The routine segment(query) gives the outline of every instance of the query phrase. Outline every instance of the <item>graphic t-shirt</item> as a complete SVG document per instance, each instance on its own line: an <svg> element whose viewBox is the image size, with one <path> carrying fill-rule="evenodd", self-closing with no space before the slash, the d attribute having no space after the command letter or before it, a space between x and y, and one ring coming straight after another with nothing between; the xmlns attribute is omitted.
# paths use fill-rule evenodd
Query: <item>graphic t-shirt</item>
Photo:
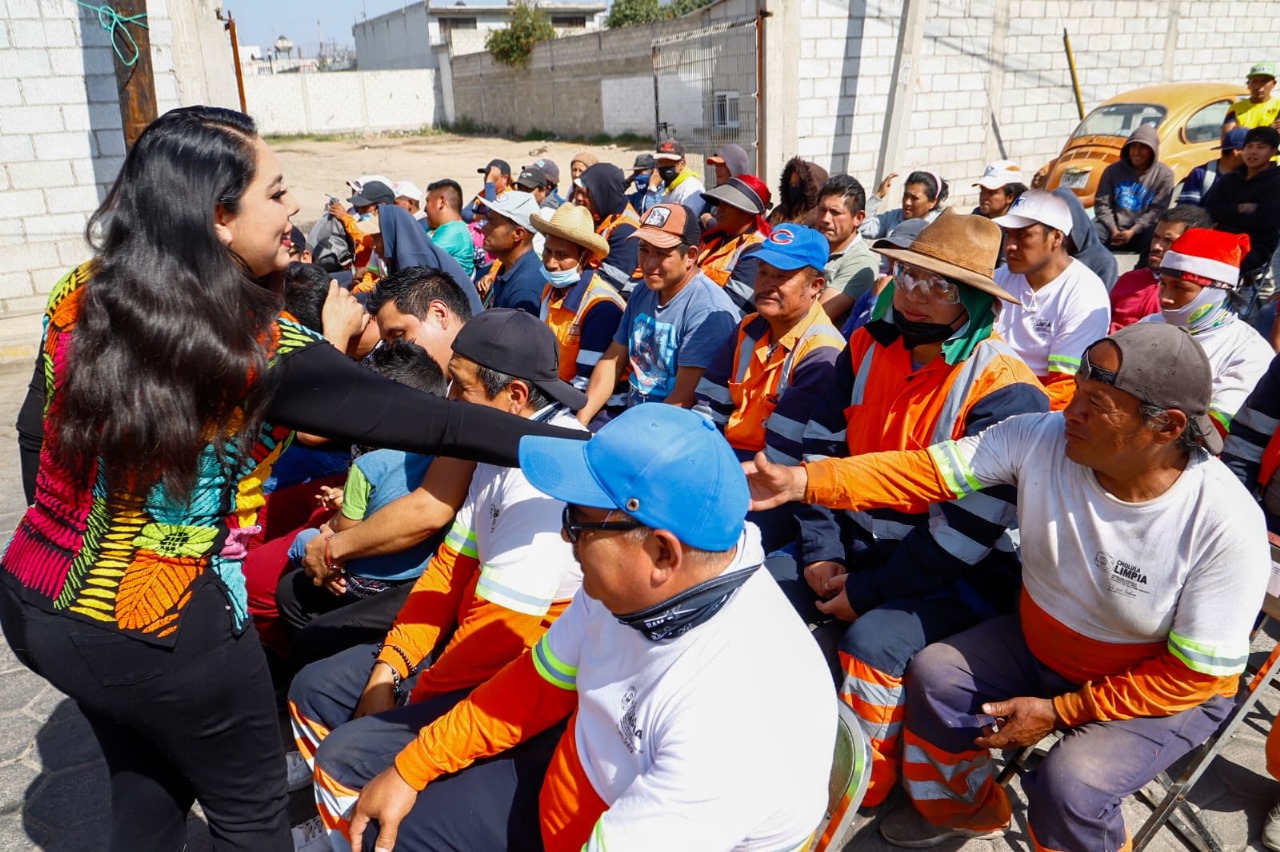
<svg viewBox="0 0 1280 852"><path fill-rule="evenodd" d="M638 287L632 295L613 339L617 342L628 346L631 371L627 406L664 401L674 388L679 367L707 368L725 341L735 334L740 314L724 290L699 272L682 290L665 305L658 304L659 293L647 287Z"/></svg>
<svg viewBox="0 0 1280 852"><path fill-rule="evenodd" d="M997 320L997 331L1039 378L1055 373L1073 374L1079 369L1083 352L1089 345L1107 335L1110 322L1110 303L1105 285L1087 266L1074 259L1056 279L1034 291L1023 275L1010 272L1006 265L996 269L994 281L1021 301L1021 305L1004 304Z"/></svg>
<svg viewBox="0 0 1280 852"><path fill-rule="evenodd" d="M1262 126L1268 126L1274 123L1280 115L1280 100L1273 97L1257 105L1247 98L1232 105L1228 110L1228 116L1234 116L1240 127L1249 129Z"/></svg>

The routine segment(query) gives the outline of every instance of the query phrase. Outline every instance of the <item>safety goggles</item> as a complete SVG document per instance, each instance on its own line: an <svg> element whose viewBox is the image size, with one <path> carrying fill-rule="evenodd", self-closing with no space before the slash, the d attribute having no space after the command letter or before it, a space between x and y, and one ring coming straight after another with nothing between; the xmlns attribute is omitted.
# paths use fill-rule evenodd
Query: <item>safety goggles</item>
<svg viewBox="0 0 1280 852"><path fill-rule="evenodd" d="M894 273L894 281L909 295L921 296L929 301L940 304L954 305L959 303L959 290L956 284L941 277L906 264L897 263Z"/></svg>

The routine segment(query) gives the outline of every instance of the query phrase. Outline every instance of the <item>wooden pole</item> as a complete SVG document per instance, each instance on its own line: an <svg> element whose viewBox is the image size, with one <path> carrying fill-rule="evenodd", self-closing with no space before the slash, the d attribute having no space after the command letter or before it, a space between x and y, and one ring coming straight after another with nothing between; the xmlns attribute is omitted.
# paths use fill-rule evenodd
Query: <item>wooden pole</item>
<svg viewBox="0 0 1280 852"><path fill-rule="evenodd" d="M236 24L232 15L228 9L226 24L229 34L238 93L241 112L247 113L247 106L245 94L242 69L239 52Z"/></svg>
<svg viewBox="0 0 1280 852"><path fill-rule="evenodd" d="M125 24L137 47L137 60L132 66L118 60L115 67L119 97L119 106L126 147L130 148L143 131L157 116L154 75L150 47L149 30L144 27ZM116 0L115 9L121 17L145 16L147 12L146 0Z"/></svg>
<svg viewBox="0 0 1280 852"><path fill-rule="evenodd" d="M1082 95L1079 82L1068 30L1064 27L1063 36L1063 41L1070 72L1074 96L1076 103L1079 118L1082 122L1085 117L1085 113Z"/></svg>

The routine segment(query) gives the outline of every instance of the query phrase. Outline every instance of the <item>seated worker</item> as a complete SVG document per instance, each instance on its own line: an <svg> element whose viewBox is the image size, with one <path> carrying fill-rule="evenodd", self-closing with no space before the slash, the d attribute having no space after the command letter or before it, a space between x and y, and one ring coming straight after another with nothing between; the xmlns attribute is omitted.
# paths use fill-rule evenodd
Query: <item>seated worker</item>
<svg viewBox="0 0 1280 852"><path fill-rule="evenodd" d="M547 218L557 209L565 203L565 199L558 193L558 186L560 179L560 172L557 164L548 158L539 158L532 163L530 167L540 170L547 179L544 186L545 192L540 201L540 209Z"/></svg>
<svg viewBox="0 0 1280 852"><path fill-rule="evenodd" d="M1159 161L1159 141L1155 127L1144 123L1132 132L1121 150L1120 159L1105 168L1099 180L1094 201L1095 230L1099 239L1113 251L1132 251L1144 258L1156 223L1170 204L1175 183L1173 169Z"/></svg>
<svg viewBox="0 0 1280 852"><path fill-rule="evenodd" d="M979 189L979 204L971 213L990 219L994 219L1007 213L1015 200L1028 189L1025 177L1018 164L1009 160L997 160L986 167L982 175L972 186Z"/></svg>
<svg viewBox="0 0 1280 852"><path fill-rule="evenodd" d="M383 276L414 267L421 267L440 271L448 275L466 295L473 313L478 313L482 308L480 297L474 284L454 258L432 242L425 232L408 213L396 206L383 205L378 208L378 216L372 221L377 224L378 232L374 239L378 254L382 258ZM353 291L361 291L358 285Z"/></svg>
<svg viewBox="0 0 1280 852"><path fill-rule="evenodd" d="M608 256L594 265L599 273L620 292L628 290L630 282L636 271L637 259L637 247L631 238L639 224L639 217L627 198L625 180L621 169L611 163L597 163L586 168L575 181L574 203L587 209L595 225L595 232L606 240L609 246Z"/></svg>
<svg viewBox="0 0 1280 852"><path fill-rule="evenodd" d="M289 705L299 750L310 763L328 733L353 719L393 710L405 693L413 704L480 684L533 645L567 606L581 584L582 574L559 530L564 504L533 489L521 469L478 464L449 533L416 583L381 646L361 645L306 667L292 682ZM494 308L476 317L459 332L449 367L451 397L550 424L577 426L570 412L584 401L582 393L558 379L556 343L550 329L525 312ZM317 798L323 823L336 841L342 838L357 790L323 770L316 772ZM374 740L347 741L346 753L375 761L384 753Z"/></svg>
<svg viewBox="0 0 1280 852"><path fill-rule="evenodd" d="M663 192L661 180L656 173L656 163L651 153L636 155L629 178L628 186L634 186L633 190L627 194L628 201L640 217L653 206L660 202Z"/></svg>
<svg viewBox="0 0 1280 852"><path fill-rule="evenodd" d="M1268 531L1274 542L1280 534L1280 456L1280 398L1280 356L1275 356L1263 376L1237 413L1225 442L1221 458L1251 494L1255 496L1263 509ZM1280 768L1280 760L1276 760L1275 767ZM1269 754L1273 744L1269 738Z"/></svg>
<svg viewBox="0 0 1280 852"><path fill-rule="evenodd" d="M484 211L486 219L483 227L484 249L496 259L498 270L486 299L487 307L519 309L536 316L539 310L540 300L545 281L540 271L540 259L534 248L534 238L538 233L532 229L531 219L538 211L537 202L531 194L522 191L510 190L492 201L477 198L477 203Z"/></svg>
<svg viewBox="0 0 1280 852"><path fill-rule="evenodd" d="M1248 234L1251 242L1249 251L1241 265L1242 272L1251 278L1260 276L1280 244L1280 169L1273 160L1280 151L1280 130L1267 126L1250 129L1246 134L1241 155L1242 164L1238 169L1219 178L1202 199L1202 205L1215 223L1217 229L1237 234Z"/></svg>
<svg viewBox="0 0 1280 852"><path fill-rule="evenodd" d="M819 502L794 508L799 530L796 558L775 553L768 566L807 621L836 617L839 631L840 697L859 715L872 748L871 780L863 804L867 820L896 785L902 759L901 728L905 697L903 680L909 659L927 645L1000 613L1014 611L1019 583L1013 488L986 488L972 503L950 502L931 507L921 499L888 511L841 512L838 505ZM1000 228L986 218L946 211L924 229L906 250L889 241L877 241L873 249L894 261L894 280L879 301L872 321L854 333L804 434L803 451L807 462L920 447L977 434L1011 415L1048 412L1048 399L1034 375L994 331L996 313L1013 299L991 280L1001 241Z"/></svg>
<svg viewBox="0 0 1280 852"><path fill-rule="evenodd" d="M533 648L456 703L456 697L351 722L319 747L317 774L360 794L350 819L350 840L360 848L402 849L690 850L806 849L825 807L836 723L828 673L807 632L763 570L759 540L743 519L748 497L739 465L723 440L703 418L665 405L624 411L582 449L552 442L523 443L521 464L530 482L564 504L562 536L572 544L583 573L582 590ZM386 756L378 762L359 759L366 749Z"/></svg>
<svg viewBox="0 0 1280 852"><path fill-rule="evenodd" d="M945 209L942 205L948 199L950 185L934 171L918 170L908 174L903 189L901 208L881 212L880 208L888 194L896 173L886 175L874 194L867 199L866 217L859 227L860 234L867 239L883 239L903 222L915 218L922 218L931 223Z"/></svg>
<svg viewBox="0 0 1280 852"><path fill-rule="evenodd" d="M469 231L461 215L462 189L456 181L445 179L428 184L425 199L425 210L428 234L434 244L451 255L457 261L469 278L475 274L475 248Z"/></svg>
<svg viewBox="0 0 1280 852"><path fill-rule="evenodd" d="M314 527L299 532L287 550L291 568L281 577L276 594L277 608L291 636L289 661L298 667L362 643L376 641L386 634L417 577L421 574L437 543L428 540L395 554L347 561L343 573L331 575L323 586L316 586L300 566L308 541L324 533ZM326 498L339 510L330 527L337 531L353 528L373 513L420 486L434 457L390 449L373 449L360 455L351 465L344 485ZM380 375L438 396L445 396L447 388L442 369L422 348L401 339L376 349L368 361L369 368Z"/></svg>
<svg viewBox="0 0 1280 852"><path fill-rule="evenodd" d="M639 243L639 263L645 286L633 292L610 345L593 370L587 391L588 402L578 415L581 422L589 424L610 399L629 364L630 371L627 407L649 402L664 402L686 408L694 404L697 384L724 342L731 338L741 315L722 289L700 272L695 262L702 232L696 212L681 205L661 204L649 210L634 237Z"/></svg>
<svg viewBox="0 0 1280 852"><path fill-rule="evenodd" d="M701 215L704 206L701 197L705 187L698 174L688 166L683 143L674 139L660 141L654 153L655 163L664 188L661 204L680 204L694 210L695 214Z"/></svg>
<svg viewBox="0 0 1280 852"><path fill-rule="evenodd" d="M371 180L361 184L362 188L347 199L354 213L349 212L335 199L331 199L327 212L331 218L341 223L353 245L353 278L357 283L358 288L363 281L365 290L370 289L378 277L376 268L378 260L375 237L380 233L377 221L379 205L394 205L395 193L388 184L378 180Z"/></svg>
<svg viewBox="0 0 1280 852"><path fill-rule="evenodd" d="M1163 256L1160 267L1160 313L1146 318L1186 329L1206 353L1212 370L1213 388L1210 416L1224 438L1237 411L1265 373L1275 353L1255 329L1232 312L1230 301L1240 288L1240 265L1249 248L1249 236L1206 229L1190 229L1177 239Z"/></svg>
<svg viewBox="0 0 1280 852"><path fill-rule="evenodd" d="M756 510L793 498L854 511L909 508L923 501L967 501L978 488L1016 486L1023 582L1019 614L997 617L918 652L908 669L904 735L904 784L910 803L885 818L879 831L893 845L924 848L954 837L991 837L1009 827L1011 808L1005 789L996 783L988 750L1031 746L1056 729L1068 732L1022 780L1030 836L1036 849L1110 851L1129 848L1120 802L1215 732L1230 711L1271 567L1261 512L1216 455L1223 443L1209 415L1213 381L1207 357L1184 330L1158 323L1139 323L1093 344L1083 354L1076 395L1065 411L1009 418L982 432L925 448L825 460L785 469L758 455L748 474Z"/></svg>
<svg viewBox="0 0 1280 852"><path fill-rule="evenodd" d="M797 464L802 455L802 433L817 402L830 391L836 360L846 344L817 301L826 286L822 271L827 262L828 246L825 236L803 225L781 224L756 253L760 267L753 286L756 311L739 323L737 335L726 340L697 385L695 411L711 419L743 462L763 449L776 463ZM747 517L760 528L766 554L795 540L796 532L792 510L784 508L759 516Z"/></svg>
<svg viewBox="0 0 1280 852"><path fill-rule="evenodd" d="M1013 304L1005 304L997 320L997 331L1046 387L1052 410L1064 409L1074 391L1073 377L1079 366L1081 353L1090 342L1105 335L1109 323L1110 307L1105 286L1089 268L1068 254L1067 237L1074 223L1068 205L1062 198L1041 190L1029 190L1016 200L1007 214L993 221L1004 230L1006 264L995 271L994 282L1014 297Z"/></svg>
<svg viewBox="0 0 1280 852"><path fill-rule="evenodd" d="M860 298L873 289L880 264L858 230L865 217L865 190L857 179L847 175L836 175L828 180L818 193L817 204L813 212L813 227L825 236L829 245L829 259L824 271L827 288L818 299L833 323L841 324L846 320Z"/></svg>
<svg viewBox="0 0 1280 852"><path fill-rule="evenodd" d="M483 215L479 202L486 201L492 201L511 189L512 185L512 174L510 166L506 161L497 158L490 160L485 166L477 168L477 173L484 175L484 187L461 212L462 219L468 223Z"/></svg>
<svg viewBox="0 0 1280 852"><path fill-rule="evenodd" d="M592 372L611 342L623 314L625 303L618 291L598 274L592 263L608 258L609 243L594 231L590 215L586 208L575 205L562 205L548 221L535 216L531 224L545 237L546 245L543 255L543 274L547 284L543 293L540 317L554 332L559 344L559 373L562 380L585 392ZM621 383L594 423L597 428L625 407L625 382Z"/></svg>
<svg viewBox="0 0 1280 852"><path fill-rule="evenodd" d="M1112 289L1118 277L1118 263L1112 251L1100 241L1093 227L1093 223L1082 203L1072 190L1061 187L1051 192L1066 203L1072 218L1072 229L1067 233L1065 242L1068 254L1091 270L1101 281L1108 292Z"/></svg>
<svg viewBox="0 0 1280 852"><path fill-rule="evenodd" d="M465 294L452 279L438 271L420 267L411 267L381 280L369 297L366 306L377 325L382 341L388 344L402 339L422 347L445 371L453 354L452 345L459 330L473 315L470 303Z"/></svg>
<svg viewBox="0 0 1280 852"><path fill-rule="evenodd" d="M1110 334L1160 311L1160 265L1165 252L1184 232L1191 228L1211 228L1213 222L1201 207L1181 203L1166 211L1157 223L1152 239L1146 265L1129 271L1119 277L1109 294L1111 313Z"/></svg>
<svg viewBox="0 0 1280 852"><path fill-rule="evenodd" d="M395 197L395 205L411 214L413 218L421 223L425 223L426 217L422 210L423 192L416 184L410 181L399 181L392 186Z"/></svg>
<svg viewBox="0 0 1280 852"><path fill-rule="evenodd" d="M742 175L731 178L725 183L703 193L703 198L713 213L703 234L699 249L698 264L703 274L725 289L726 294L744 315L753 311L753 287L758 265L754 251L770 234L770 227L764 216L770 202L769 189L753 175Z"/></svg>
<svg viewBox="0 0 1280 852"><path fill-rule="evenodd" d="M1280 125L1280 101L1271 95L1276 83L1276 62L1264 61L1252 65L1246 76L1246 83L1250 96L1231 105L1226 114L1223 125L1224 131L1236 128L1251 129L1255 127Z"/></svg>
<svg viewBox="0 0 1280 852"><path fill-rule="evenodd" d="M1243 148L1247 129L1238 126L1222 132L1220 145L1214 148L1221 151L1220 156L1193 169L1184 181L1176 201L1177 205L1201 205L1204 196L1212 186L1220 177L1237 169L1242 163L1241 152Z"/></svg>

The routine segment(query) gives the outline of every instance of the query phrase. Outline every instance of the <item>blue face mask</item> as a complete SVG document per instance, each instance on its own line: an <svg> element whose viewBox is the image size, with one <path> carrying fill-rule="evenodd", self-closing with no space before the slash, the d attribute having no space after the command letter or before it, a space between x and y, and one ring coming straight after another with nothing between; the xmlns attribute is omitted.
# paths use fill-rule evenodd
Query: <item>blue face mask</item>
<svg viewBox="0 0 1280 852"><path fill-rule="evenodd" d="M649 188L650 178L648 174L638 176L633 179L633 182L637 190L646 190Z"/></svg>
<svg viewBox="0 0 1280 852"><path fill-rule="evenodd" d="M577 267L569 270L553 272L547 269L545 265L540 267L542 273L545 280L555 288L565 288L577 283L580 279L581 273Z"/></svg>

